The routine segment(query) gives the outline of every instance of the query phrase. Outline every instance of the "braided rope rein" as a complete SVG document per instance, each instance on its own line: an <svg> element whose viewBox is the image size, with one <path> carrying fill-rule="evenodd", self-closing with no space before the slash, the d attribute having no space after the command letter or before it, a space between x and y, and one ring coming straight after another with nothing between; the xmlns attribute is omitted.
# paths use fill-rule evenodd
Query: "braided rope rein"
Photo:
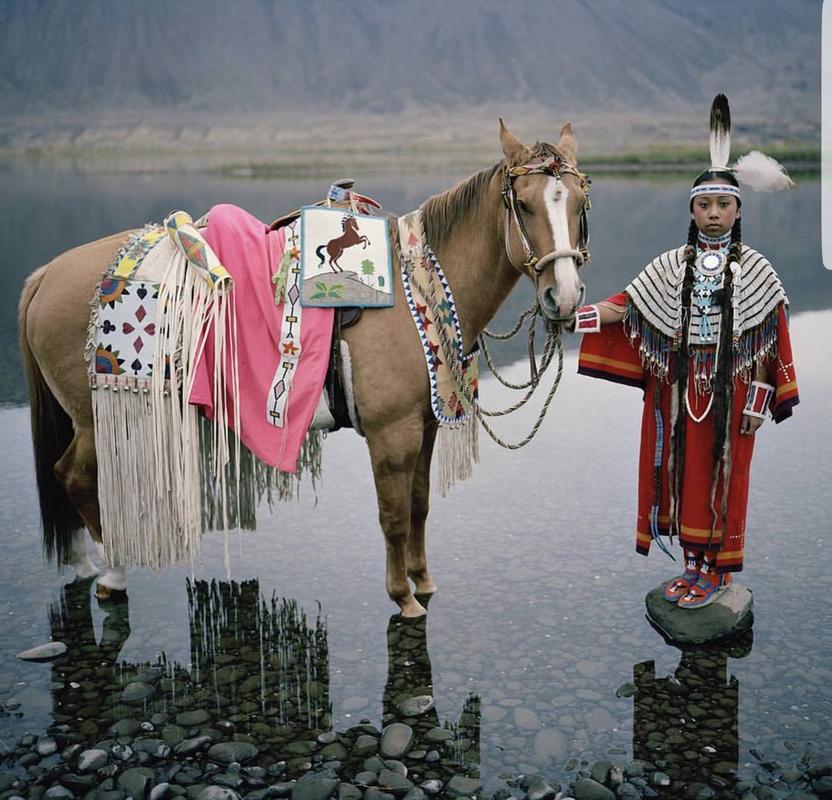
<svg viewBox="0 0 832 800"><path fill-rule="evenodd" d="M485 357L489 368L498 380L509 388L519 389L528 388L526 396L516 403L500 411L487 411L481 408L478 402L466 389L460 360L443 326L437 326L436 331L446 364L450 370L460 393L475 411L478 421L493 441L506 449L516 450L528 444L537 433L559 386L563 371L564 351L558 326L549 326L540 370L531 369L530 380L524 384L512 385L500 377L489 356ZM520 409L530 398L540 384L539 378L546 370L553 359L556 350L558 355L558 366L557 373L546 399L529 433L517 443L507 442L497 435L484 418L503 416ZM541 313L539 304L536 300L534 305L522 313L513 330L507 334L486 334L492 338L505 340L512 338L520 329L524 320L530 316L530 341L534 341L532 335L537 316ZM434 313L438 306L435 282L426 288L417 279L412 270L408 270L408 279L429 302ZM427 247L426 256L435 262L435 254ZM482 335L479 339L482 348Z"/></svg>

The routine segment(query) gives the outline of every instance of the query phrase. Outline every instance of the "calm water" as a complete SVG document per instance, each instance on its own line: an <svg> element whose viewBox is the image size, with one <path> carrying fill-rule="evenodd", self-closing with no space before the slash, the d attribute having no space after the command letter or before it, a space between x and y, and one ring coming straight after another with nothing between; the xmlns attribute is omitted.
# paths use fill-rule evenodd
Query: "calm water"
<svg viewBox="0 0 832 800"><path fill-rule="evenodd" d="M431 723L452 730L451 762L487 781L502 772L538 771L561 780L578 760L653 758L673 766L675 753L715 748L702 766L709 771L718 760L746 778L764 772L752 750L787 767L808 751L832 756L832 677L828 567L830 458L832 278L819 264L819 183L810 181L781 197L748 197L744 207L746 239L777 264L793 302L793 334L802 401L792 421L760 431L751 489L746 568L740 579L755 590L754 638L728 650L683 653L665 644L644 619L643 595L676 569L659 553L646 560L633 553L637 443L641 401L638 391L574 376L574 355L569 355L562 387L538 438L524 450L509 454L486 441L475 477L432 503L428 552L439 588L423 626L401 626L383 589L384 558L366 447L351 431L327 438L323 488L260 518L259 532L232 536L232 586L224 573L222 535L207 536L204 563L196 570L130 571L129 602L114 609L100 609L87 584L71 587L41 560L28 424L13 341L14 307L23 276L63 248L185 208L198 214L215 202L236 202L267 219L321 194L319 182L229 182L200 176L131 178L8 166L0 184L0 247L9 291L2 300L2 375L0 511L4 551L0 574L0 742L12 744L27 731L40 735L56 719L91 743L103 738L112 713L144 722L157 713L157 728L185 709L206 708L250 725L284 723L278 750L319 730L345 731L364 719L380 728L402 697L432 693ZM593 187L593 264L586 276L591 299L617 290L655 253L676 243L685 230L686 180L655 182L597 178ZM450 179L365 180L360 186L394 211L406 211ZM70 656L52 665L20 663L14 653L50 639L59 635L70 647ZM166 677L151 702L119 704L122 687L150 669ZM694 736L673 733L679 698L698 707ZM482 384L483 404L496 407L504 397L493 380ZM506 421L505 434L518 439L531 425L529 418ZM529 297L518 288L515 308L525 307Z"/></svg>

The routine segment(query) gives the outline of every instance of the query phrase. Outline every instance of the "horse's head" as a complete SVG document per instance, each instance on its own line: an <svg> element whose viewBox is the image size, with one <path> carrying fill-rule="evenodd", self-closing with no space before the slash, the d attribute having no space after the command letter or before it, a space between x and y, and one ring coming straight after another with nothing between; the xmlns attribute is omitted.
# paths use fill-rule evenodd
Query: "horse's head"
<svg viewBox="0 0 832 800"><path fill-rule="evenodd" d="M343 232L350 230L357 231L358 227L358 223L354 216L350 215L345 215L341 222Z"/></svg>
<svg viewBox="0 0 832 800"><path fill-rule="evenodd" d="M541 311L550 322L569 326L583 300L585 288L578 271L588 258L588 232L586 214L589 207L588 189L589 179L577 170L576 139L569 122L564 125L557 146L539 143L532 147L526 146L507 129L500 119L500 139L505 158L502 169L502 191L505 208L504 236L507 255L513 266L534 280Z"/></svg>

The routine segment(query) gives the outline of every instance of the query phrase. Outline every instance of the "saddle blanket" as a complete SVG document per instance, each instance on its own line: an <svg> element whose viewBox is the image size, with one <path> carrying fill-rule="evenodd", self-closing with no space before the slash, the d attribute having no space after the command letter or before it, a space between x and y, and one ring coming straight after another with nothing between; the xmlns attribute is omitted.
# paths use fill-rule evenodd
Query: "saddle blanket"
<svg viewBox="0 0 832 800"><path fill-rule="evenodd" d="M270 231L266 224L239 207L223 204L211 208L203 236L231 275L234 283L233 293L237 332L240 437L244 445L263 462L284 472L295 472L301 447L310 425L323 388L330 353L334 310L330 308L308 308L303 310L303 324L298 337L291 323L299 310L285 307L298 301L290 292L279 306L275 304L272 277L280 266L286 244L286 228ZM213 337L209 332L202 357L197 365L189 402L200 407L211 420L214 412L212 377L214 373ZM292 372L281 427L277 427L267 413L270 395L274 393L275 375L281 371ZM229 409L229 425L233 427L233 366L227 361L223 389Z"/></svg>

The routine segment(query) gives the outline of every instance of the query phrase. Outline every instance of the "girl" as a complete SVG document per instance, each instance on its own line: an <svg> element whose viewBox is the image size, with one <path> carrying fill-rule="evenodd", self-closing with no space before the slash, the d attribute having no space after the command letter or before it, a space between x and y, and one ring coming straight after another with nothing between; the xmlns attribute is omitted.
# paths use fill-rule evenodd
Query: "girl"
<svg viewBox="0 0 832 800"><path fill-rule="evenodd" d="M685 570L665 584L665 599L691 610L709 605L743 565L749 474L755 433L769 411L777 423L790 416L798 396L787 323L788 300L778 276L764 256L742 243L740 182L768 191L793 185L779 164L761 153L751 152L729 170L730 114L725 95L716 96L711 111L711 167L697 177L690 192L690 222L686 245L659 255L620 294L579 310L577 329L585 333L579 359L579 373L638 386L646 392L641 434L636 550L646 556L653 541L670 555L662 536L678 535L684 556Z"/></svg>

